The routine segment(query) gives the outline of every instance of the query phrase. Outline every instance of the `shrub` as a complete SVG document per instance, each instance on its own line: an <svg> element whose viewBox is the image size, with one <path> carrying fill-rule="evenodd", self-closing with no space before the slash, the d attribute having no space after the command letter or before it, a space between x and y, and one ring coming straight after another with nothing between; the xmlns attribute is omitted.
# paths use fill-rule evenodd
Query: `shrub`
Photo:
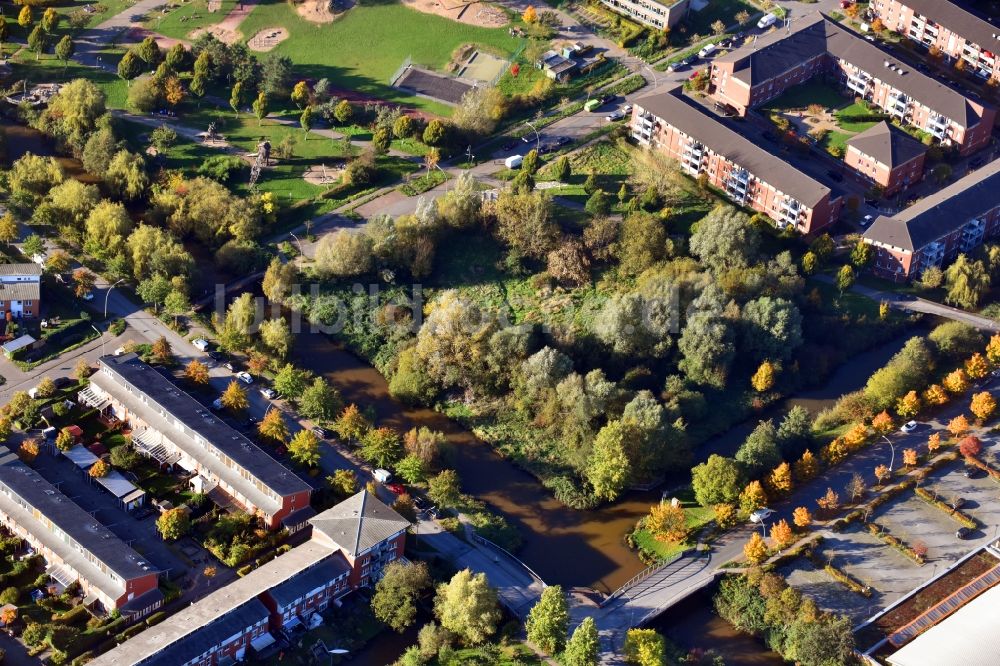
<svg viewBox="0 0 1000 666"><path fill-rule="evenodd" d="M246 163L238 157L227 155L214 155L204 160L197 170L197 175L207 177L221 183L227 183L231 179L233 175L238 174L246 169Z"/></svg>
<svg viewBox="0 0 1000 666"><path fill-rule="evenodd" d="M957 522L966 527L971 529L975 529L979 527L979 521L958 509L955 509L947 503L940 499L936 494L924 488L919 487L915 487L914 491L916 495L928 503L943 511Z"/></svg>
<svg viewBox="0 0 1000 666"><path fill-rule="evenodd" d="M159 623L163 621L167 616L166 612L161 611L152 614L145 620L146 626L152 626Z"/></svg>
<svg viewBox="0 0 1000 666"><path fill-rule="evenodd" d="M116 319L109 325L108 329L111 334L115 336L119 336L126 330L127 324L124 319Z"/></svg>

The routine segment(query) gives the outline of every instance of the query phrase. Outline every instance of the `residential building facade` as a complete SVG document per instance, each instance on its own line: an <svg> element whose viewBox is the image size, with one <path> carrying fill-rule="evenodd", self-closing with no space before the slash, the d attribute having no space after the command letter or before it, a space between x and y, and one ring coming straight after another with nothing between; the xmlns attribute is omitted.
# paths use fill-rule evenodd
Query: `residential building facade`
<svg viewBox="0 0 1000 666"><path fill-rule="evenodd" d="M42 266L32 262L12 264L0 264L0 311L4 316L8 313L15 318L36 318L40 316Z"/></svg>
<svg viewBox="0 0 1000 666"><path fill-rule="evenodd" d="M647 96L635 101L631 123L631 135L640 145L662 152L677 162L683 172L695 178L706 177L709 184L721 190L734 203L767 214L780 227L792 227L804 234L809 234L833 224L839 215L842 199L830 189L720 122L706 111L685 98L679 88L666 92Z"/></svg>
<svg viewBox="0 0 1000 666"><path fill-rule="evenodd" d="M654 0L601 0L602 4L614 11L642 24L659 30L670 29L676 26L688 13L691 0L666 0L662 1Z"/></svg>
<svg viewBox="0 0 1000 666"><path fill-rule="evenodd" d="M956 63L961 60L965 69L983 80L993 79L1000 80L1000 59L996 58L1000 50L1000 29L988 20L949 0L872 0L869 4L870 11L879 18L885 27L928 49L935 49L951 62Z"/></svg>
<svg viewBox="0 0 1000 666"><path fill-rule="evenodd" d="M361 492L311 519L312 534L310 539L127 641L91 662L92 666L221 666L263 650L275 642L275 635L293 628L348 593L376 581L382 569L374 570L369 556L374 553L393 553L395 559L401 556L408 522L367 491Z"/></svg>
<svg viewBox="0 0 1000 666"><path fill-rule="evenodd" d="M125 543L5 447L0 446L0 521L9 531L23 539L46 560L48 574L64 587L78 581L85 596L84 603L96 613L101 614L117 610L130 619L142 617L162 605L163 596L158 587L158 570Z"/></svg>
<svg viewBox="0 0 1000 666"><path fill-rule="evenodd" d="M903 281L918 276L930 266L942 267L960 254L972 252L987 239L1000 235L1000 197L996 196L1000 188L1000 161L993 161L982 168L972 172L947 187L893 216L880 216L864 234L864 241L877 249L871 270L878 275L897 281Z"/></svg>
<svg viewBox="0 0 1000 666"><path fill-rule="evenodd" d="M927 133L944 146L955 146L963 155L974 152L989 144L996 109L968 97L932 77L915 70L887 52L820 14L796 22L787 30L777 30L712 62L709 94L716 101L727 104L744 116L748 110L776 97L789 88L821 74L838 84L845 93L862 99L901 123Z"/></svg>
<svg viewBox="0 0 1000 666"><path fill-rule="evenodd" d="M844 160L846 164L880 188L885 195L890 196L922 180L927 150L925 146L897 128L885 122L881 122L847 140Z"/></svg>
<svg viewBox="0 0 1000 666"><path fill-rule="evenodd" d="M165 465L176 465L194 474L199 490L216 499L235 502L248 513L257 514L270 529L285 527L292 531L304 526L306 519L314 515L309 506L310 486L244 436L228 426L193 398L133 354L99 358L97 371L79 397L80 401L122 421L132 429L132 441L138 451ZM223 498L215 497L221 491Z"/></svg>

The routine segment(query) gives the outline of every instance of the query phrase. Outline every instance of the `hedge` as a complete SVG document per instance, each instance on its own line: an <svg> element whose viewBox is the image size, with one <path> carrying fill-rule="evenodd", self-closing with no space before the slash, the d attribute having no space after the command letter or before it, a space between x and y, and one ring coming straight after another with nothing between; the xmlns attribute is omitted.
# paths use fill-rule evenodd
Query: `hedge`
<svg viewBox="0 0 1000 666"><path fill-rule="evenodd" d="M826 559L819 555L815 554L810 558L814 565L820 567L833 578L844 585L850 590L868 598L872 596L872 590L870 586L865 585L845 571L834 565L832 561Z"/></svg>
<svg viewBox="0 0 1000 666"><path fill-rule="evenodd" d="M838 121L849 122L878 122L890 119L890 115L879 113L862 113L860 114L838 114L836 117Z"/></svg>
<svg viewBox="0 0 1000 666"><path fill-rule="evenodd" d="M65 612L52 615L52 621L57 624L68 625L72 625L77 623L84 617L89 617L89 611L82 605L78 605Z"/></svg>
<svg viewBox="0 0 1000 666"><path fill-rule="evenodd" d="M629 94L644 87L647 83L646 79L640 74L635 74L619 81L612 85L601 91L609 94L622 95Z"/></svg>
<svg viewBox="0 0 1000 666"><path fill-rule="evenodd" d="M250 573L254 568L252 564L248 564L236 570L236 574L240 577L243 577Z"/></svg>
<svg viewBox="0 0 1000 666"><path fill-rule="evenodd" d="M884 526L874 522L868 522L866 525L870 533L895 549L918 564L923 565L925 560L924 556L920 555L911 547L900 539L894 536L885 530Z"/></svg>
<svg viewBox="0 0 1000 666"><path fill-rule="evenodd" d="M147 626L141 622L127 628L116 636L116 640L122 642L142 632Z"/></svg>
<svg viewBox="0 0 1000 666"><path fill-rule="evenodd" d="M153 626L163 621L167 617L167 613L163 611L159 611L150 615L145 621L146 626Z"/></svg>
<svg viewBox="0 0 1000 666"><path fill-rule="evenodd" d="M938 498L937 494L931 492L926 489L918 487L914 489L915 494L926 502L938 508L946 513L957 522L966 527L971 529L975 529L979 527L978 521L960 510L954 508Z"/></svg>

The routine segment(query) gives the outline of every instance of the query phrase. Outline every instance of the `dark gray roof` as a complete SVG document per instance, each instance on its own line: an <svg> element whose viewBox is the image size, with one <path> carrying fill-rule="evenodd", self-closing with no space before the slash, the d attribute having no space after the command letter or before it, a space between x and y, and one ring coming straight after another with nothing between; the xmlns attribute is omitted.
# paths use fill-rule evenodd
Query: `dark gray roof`
<svg viewBox="0 0 1000 666"><path fill-rule="evenodd" d="M894 168L904 164L926 153L927 147L901 130L884 121L848 139L847 144L890 168Z"/></svg>
<svg viewBox="0 0 1000 666"><path fill-rule="evenodd" d="M969 174L936 193L925 198L894 216L879 216L863 236L867 239L912 251L916 251L960 228L971 219L997 206L1000 202L1000 160L996 160Z"/></svg>
<svg viewBox="0 0 1000 666"><path fill-rule="evenodd" d="M338 552L271 589L269 593L280 609L296 601L313 590L325 586L340 576L348 573L352 570L350 565L341 553Z"/></svg>
<svg viewBox="0 0 1000 666"><path fill-rule="evenodd" d="M34 262L25 262L23 263L8 263L0 264L0 276L14 276L19 275L42 276L42 267L38 264Z"/></svg>
<svg viewBox="0 0 1000 666"><path fill-rule="evenodd" d="M934 78L926 75L905 64L878 46L864 39L852 31L817 12L793 22L788 30L778 29L734 51L718 58L716 62L735 62L733 76L750 85L756 85L775 77L804 61L825 52L860 68L937 112L966 127L971 127L979 123L979 115L964 95ZM887 61L895 70L886 66Z"/></svg>
<svg viewBox="0 0 1000 666"><path fill-rule="evenodd" d="M916 14L920 14L925 16L956 34L994 53L1000 52L1000 42L997 38L1000 34L1000 30L988 21L966 8L948 0L903 0L903 4L912 8Z"/></svg>
<svg viewBox="0 0 1000 666"><path fill-rule="evenodd" d="M227 466L208 449L208 445L220 451L281 497L310 490L310 486L248 439L212 414L193 398L133 354L100 357L101 371L92 376L91 383L102 390L113 395L152 427L169 436L171 441L260 507L276 510L282 504L260 490L252 479L244 477L237 469ZM183 432L167 417L175 419L184 425ZM157 407L163 408L168 416L164 417ZM125 384L132 386L133 391L126 390ZM146 395L148 403L142 399L140 395Z"/></svg>
<svg viewBox="0 0 1000 666"><path fill-rule="evenodd" d="M309 521L313 525L314 535L318 532L324 535L339 546L352 558L409 527L411 523L365 489L350 498L321 513Z"/></svg>
<svg viewBox="0 0 1000 666"><path fill-rule="evenodd" d="M8 302L15 300L22 301L31 300L35 301L40 299L40 284L37 282L24 282L4 283L0 282L0 301Z"/></svg>
<svg viewBox="0 0 1000 666"><path fill-rule="evenodd" d="M726 126L696 104L687 100L678 87L665 93L658 93L635 100L637 105L697 140L712 150L751 172L755 176L794 198L803 204L813 207L831 194L830 188L803 173L788 163Z"/></svg>
<svg viewBox="0 0 1000 666"><path fill-rule="evenodd" d="M144 631L90 662L91 666L131 666L137 664L151 664L166 666L181 664L202 653L209 647L266 617L266 609L257 597L334 554L328 545L310 540L213 592L158 624Z"/></svg>
<svg viewBox="0 0 1000 666"><path fill-rule="evenodd" d="M253 598L236 608L202 626L197 627L195 631L185 636L184 640L174 642L162 650L144 659L130 663L152 666L178 666L204 654L223 640L243 631L261 621L269 618L269 610L258 598Z"/></svg>
<svg viewBox="0 0 1000 666"><path fill-rule="evenodd" d="M76 571L91 584L113 599L121 597L125 590L125 581L138 579L156 573L157 569L115 535L36 472L19 460L18 456L5 447L0 446L0 509ZM119 580L114 579L86 556L54 533L40 519L34 516L33 509L106 566Z"/></svg>

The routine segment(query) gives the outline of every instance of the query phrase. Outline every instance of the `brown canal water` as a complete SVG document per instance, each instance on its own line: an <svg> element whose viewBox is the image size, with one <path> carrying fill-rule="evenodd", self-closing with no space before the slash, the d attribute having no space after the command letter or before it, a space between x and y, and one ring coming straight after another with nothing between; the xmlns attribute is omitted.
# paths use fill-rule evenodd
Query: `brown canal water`
<svg viewBox="0 0 1000 666"><path fill-rule="evenodd" d="M12 122L10 119L0 118L0 128L6 137L7 157L8 162L12 162L29 152L36 155L47 156L54 156L61 165L68 176L86 183L96 183L101 182L99 178L85 171L81 162L75 158L57 155L53 141L38 131L29 127Z"/></svg>

